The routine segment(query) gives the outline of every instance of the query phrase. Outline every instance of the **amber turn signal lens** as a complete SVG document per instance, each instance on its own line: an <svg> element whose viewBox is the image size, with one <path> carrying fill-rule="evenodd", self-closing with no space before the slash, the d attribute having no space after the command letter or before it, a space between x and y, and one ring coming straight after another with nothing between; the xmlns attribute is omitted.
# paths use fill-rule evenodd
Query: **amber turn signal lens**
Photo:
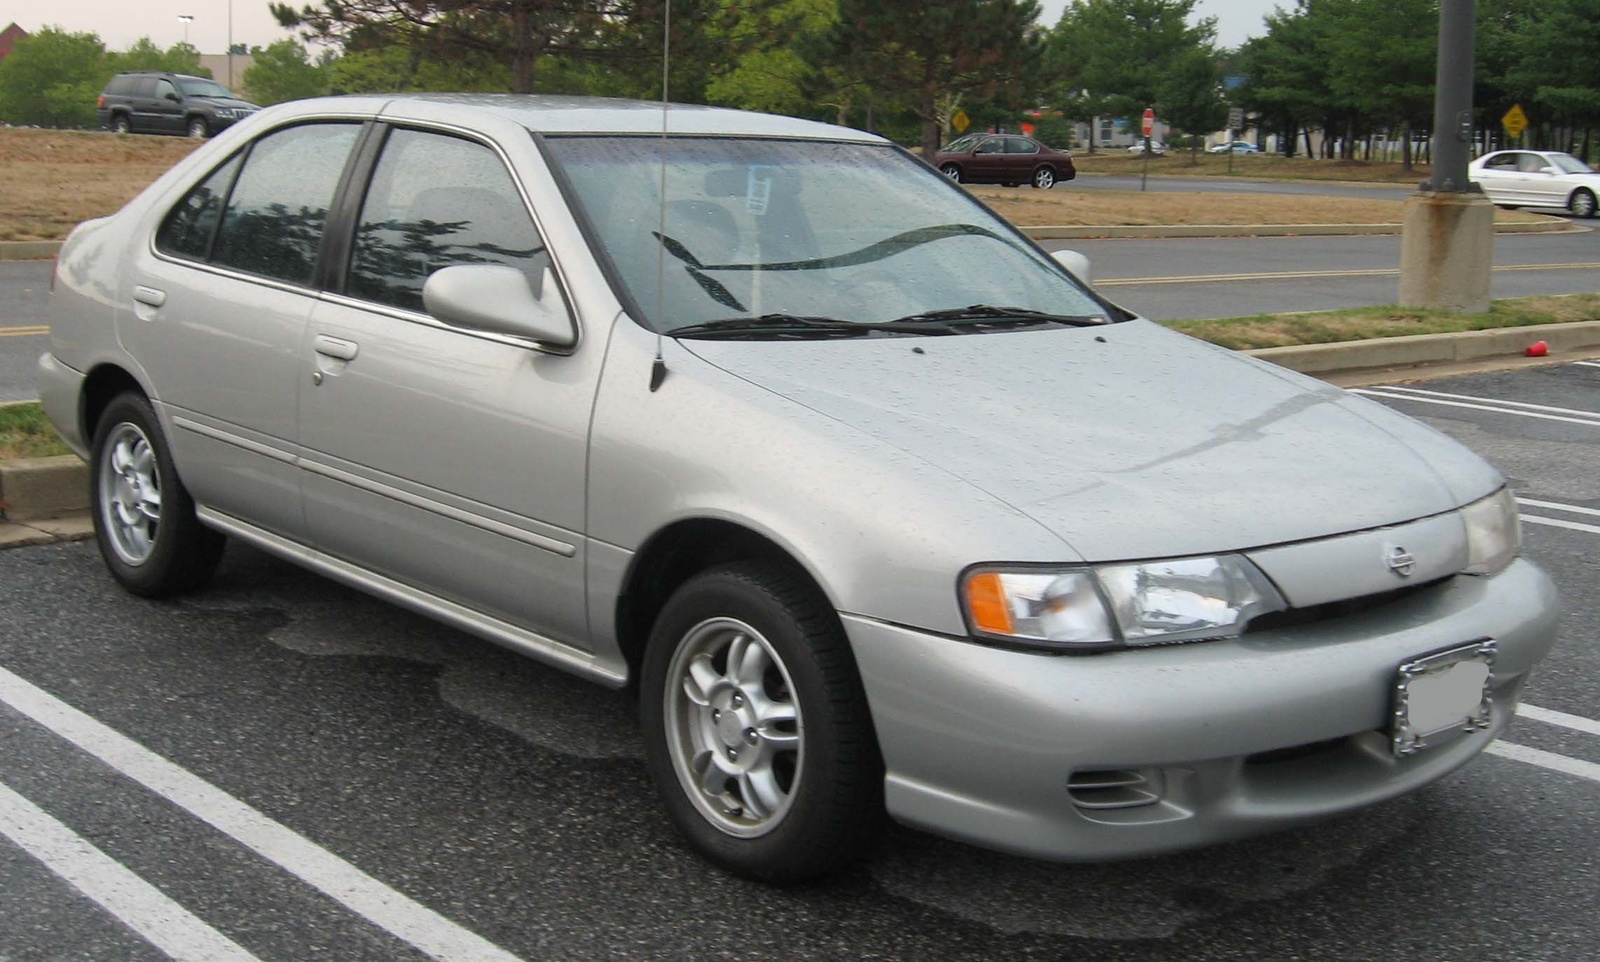
<svg viewBox="0 0 1600 962"><path fill-rule="evenodd" d="M966 582L967 606L974 628L981 632L999 635L1009 635L1013 633L1013 624L1002 583L1000 574L996 572L980 572L969 577Z"/></svg>

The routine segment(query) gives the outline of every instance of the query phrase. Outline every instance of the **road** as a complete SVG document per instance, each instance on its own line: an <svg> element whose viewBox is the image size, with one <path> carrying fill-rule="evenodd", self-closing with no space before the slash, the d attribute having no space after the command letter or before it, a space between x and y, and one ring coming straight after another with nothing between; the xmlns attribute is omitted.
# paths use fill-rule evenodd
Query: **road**
<svg viewBox="0 0 1600 962"><path fill-rule="evenodd" d="M235 545L210 590L176 602L145 602L114 589L90 543L0 551L0 928L0 960L258 959L269 962L441 959L1015 959L1492 962L1600 958L1600 595L1600 366L1580 364L1364 390L1458 437L1503 467L1523 501L1526 551L1559 581L1567 606L1559 645L1527 690L1524 715L1490 754L1425 792L1319 826L1193 853L1111 865L1055 866L1002 856L890 827L861 866L828 883L779 892L724 876L684 851L664 818L642 769L633 706L627 701Z"/></svg>
<svg viewBox="0 0 1600 962"><path fill-rule="evenodd" d="M1413 191L1414 187L1376 184L1370 185L1305 181L1252 180L1231 178L1167 177L1153 176L1146 179L1145 190L1160 192L1201 193L1289 194L1360 197L1370 199L1402 200ZM1114 175L1080 174L1076 179L1056 185L1058 190L1140 190L1141 178L1137 175ZM1235 170L1245 178L1249 175L1251 158L1235 156Z"/></svg>

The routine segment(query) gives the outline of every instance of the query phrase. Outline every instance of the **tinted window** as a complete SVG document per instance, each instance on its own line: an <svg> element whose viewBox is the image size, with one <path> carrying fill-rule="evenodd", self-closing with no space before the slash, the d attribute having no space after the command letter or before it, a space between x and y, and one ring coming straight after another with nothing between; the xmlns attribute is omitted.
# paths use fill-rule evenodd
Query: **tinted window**
<svg viewBox="0 0 1600 962"><path fill-rule="evenodd" d="M346 291L351 295L421 312L424 280L435 270L458 264L503 264L534 272L548 263L544 247L512 179L495 153L481 144L449 136L398 129L389 136L363 205L352 253Z"/></svg>
<svg viewBox="0 0 1600 962"><path fill-rule="evenodd" d="M239 166L239 157L235 156L185 196L167 217L157 236L157 248L172 254L198 259L206 257L227 191Z"/></svg>
<svg viewBox="0 0 1600 962"><path fill-rule="evenodd" d="M1006 153L1021 154L1028 154L1037 153L1040 147L1034 142L1025 138L1009 137L1006 141Z"/></svg>
<svg viewBox="0 0 1600 962"><path fill-rule="evenodd" d="M1495 156L1488 159L1485 163L1485 167L1496 169L1514 169L1517 164L1517 154L1512 154L1508 153Z"/></svg>
<svg viewBox="0 0 1600 962"><path fill-rule="evenodd" d="M1544 167L1549 166L1549 162L1541 155L1528 153L1519 154L1518 167L1519 172L1527 172L1536 173L1541 171Z"/></svg>
<svg viewBox="0 0 1600 962"><path fill-rule="evenodd" d="M154 95L155 85L155 79L150 77L140 77L135 80L133 91L133 95L141 97L150 97Z"/></svg>
<svg viewBox="0 0 1600 962"><path fill-rule="evenodd" d="M318 124L293 127L270 134L254 144L229 198L212 259L214 263L292 283L309 284L312 278L328 210L348 155L360 128L354 124Z"/></svg>
<svg viewBox="0 0 1600 962"><path fill-rule="evenodd" d="M990 138L979 145L975 152L981 154L992 153L1000 153L1004 151L1004 142L1003 138Z"/></svg>
<svg viewBox="0 0 1600 962"><path fill-rule="evenodd" d="M154 96L158 98L164 98L177 93L176 88L169 80L163 79L158 79L155 84Z"/></svg>
<svg viewBox="0 0 1600 962"><path fill-rule="evenodd" d="M114 78L108 85L105 93L117 95L127 95L134 89L136 78L129 76L119 76Z"/></svg>

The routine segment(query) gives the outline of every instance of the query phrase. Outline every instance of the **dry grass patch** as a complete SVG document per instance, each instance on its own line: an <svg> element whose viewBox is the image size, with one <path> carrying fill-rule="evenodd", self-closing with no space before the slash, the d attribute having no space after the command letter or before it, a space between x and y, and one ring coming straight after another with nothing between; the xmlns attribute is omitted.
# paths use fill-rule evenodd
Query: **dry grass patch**
<svg viewBox="0 0 1600 962"><path fill-rule="evenodd" d="M0 194L6 201L0 216L0 241L54 240L63 238L78 222L114 212L200 144L184 138L133 135L121 136L106 133L0 129Z"/></svg>
<svg viewBox="0 0 1600 962"><path fill-rule="evenodd" d="M1477 314L1422 310L1392 306L1339 311L1202 320L1162 322L1172 328L1222 346L1240 350L1317 343L1324 343L1419 334L1434 334L1583 321L1600 321L1600 294L1590 293L1560 296L1544 296L1494 301L1488 313Z"/></svg>
<svg viewBox="0 0 1600 962"><path fill-rule="evenodd" d="M1309 195L1287 195L1151 192L1103 190L1074 190L1069 186L1046 191L1024 188L968 186L968 190L1017 226L1118 226L1221 225L1399 224L1403 219L1404 201ZM1547 218L1529 212L1496 210L1496 222L1538 222Z"/></svg>
<svg viewBox="0 0 1600 962"><path fill-rule="evenodd" d="M1295 179L1410 186L1414 187L1429 176L1431 167L1419 163L1407 172L1401 163L1311 159L1303 157L1289 158L1274 154L1234 154L1231 175L1227 155L1201 153L1195 158L1186 151L1174 151L1150 158L1149 173L1165 177L1178 176L1236 177L1242 179ZM1109 149L1091 155L1081 151L1073 152L1078 171L1138 176L1144 169L1144 158L1122 149Z"/></svg>

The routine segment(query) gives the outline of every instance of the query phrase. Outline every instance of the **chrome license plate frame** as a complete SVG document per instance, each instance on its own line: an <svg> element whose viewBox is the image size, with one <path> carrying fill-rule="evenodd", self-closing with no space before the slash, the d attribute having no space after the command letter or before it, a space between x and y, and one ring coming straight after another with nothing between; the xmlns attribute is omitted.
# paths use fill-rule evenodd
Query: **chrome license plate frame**
<svg viewBox="0 0 1600 962"><path fill-rule="evenodd" d="M1495 640L1485 638L1459 646L1417 657L1401 664L1394 675L1391 723L1391 752L1395 757L1404 758L1489 727L1492 717L1491 693L1497 649Z"/></svg>

